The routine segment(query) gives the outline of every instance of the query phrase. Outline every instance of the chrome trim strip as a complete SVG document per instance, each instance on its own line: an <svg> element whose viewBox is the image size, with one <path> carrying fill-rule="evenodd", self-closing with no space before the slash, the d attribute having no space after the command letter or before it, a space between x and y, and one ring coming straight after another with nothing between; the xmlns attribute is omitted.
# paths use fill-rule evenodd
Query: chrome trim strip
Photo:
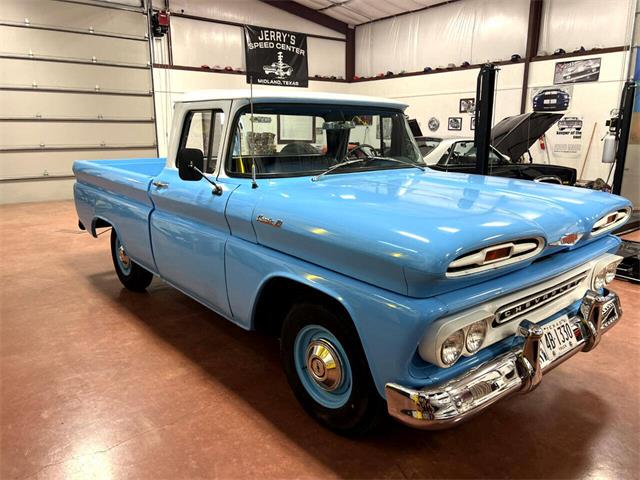
<svg viewBox="0 0 640 480"><path fill-rule="evenodd" d="M623 314L617 294L605 289L603 296L590 290L584 296L577 315L570 320L581 337L573 348L542 368L540 361L540 345L542 330L539 326L526 320L521 321L518 334L524 338L524 343L450 381L438 386L419 389L408 388L394 383L387 383L385 389L389 414L401 422L414 427L426 429L437 429L448 428L472 417L503 398L516 393L528 393L539 385L544 375L580 351L589 352L597 346L603 334L619 321Z"/></svg>

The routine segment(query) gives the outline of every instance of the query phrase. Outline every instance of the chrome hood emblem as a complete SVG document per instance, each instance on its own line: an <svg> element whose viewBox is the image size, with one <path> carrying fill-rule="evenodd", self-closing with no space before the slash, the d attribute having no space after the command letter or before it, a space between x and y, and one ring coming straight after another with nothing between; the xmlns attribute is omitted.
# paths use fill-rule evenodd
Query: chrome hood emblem
<svg viewBox="0 0 640 480"><path fill-rule="evenodd" d="M551 246L570 246L574 245L581 239L583 235L581 233L573 232L572 233L568 233L563 236L557 241L549 244Z"/></svg>

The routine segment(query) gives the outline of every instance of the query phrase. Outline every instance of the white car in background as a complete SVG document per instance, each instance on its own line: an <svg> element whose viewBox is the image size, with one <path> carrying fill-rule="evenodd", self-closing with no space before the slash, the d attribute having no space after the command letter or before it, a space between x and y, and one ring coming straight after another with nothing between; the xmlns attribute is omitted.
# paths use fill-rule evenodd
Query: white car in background
<svg viewBox="0 0 640 480"><path fill-rule="evenodd" d="M488 175L567 185L575 185L577 174L576 169L555 165L533 163L529 150L532 144L563 116L562 114L533 112L505 118L493 127L491 132L492 142L489 153ZM453 138L439 139L435 137L415 137L426 165L435 170L463 173L476 173L476 150L473 138Z"/></svg>

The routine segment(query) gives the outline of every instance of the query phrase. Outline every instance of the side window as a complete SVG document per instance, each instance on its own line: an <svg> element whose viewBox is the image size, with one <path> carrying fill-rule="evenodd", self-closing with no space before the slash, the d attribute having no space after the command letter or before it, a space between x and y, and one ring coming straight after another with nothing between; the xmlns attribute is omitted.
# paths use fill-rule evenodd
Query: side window
<svg viewBox="0 0 640 480"><path fill-rule="evenodd" d="M185 118L180 145L180 149L185 148L192 148L201 150L205 159L205 173L213 173L215 169L217 161L218 151L222 135L224 123L224 113L220 111L202 110L190 111Z"/></svg>

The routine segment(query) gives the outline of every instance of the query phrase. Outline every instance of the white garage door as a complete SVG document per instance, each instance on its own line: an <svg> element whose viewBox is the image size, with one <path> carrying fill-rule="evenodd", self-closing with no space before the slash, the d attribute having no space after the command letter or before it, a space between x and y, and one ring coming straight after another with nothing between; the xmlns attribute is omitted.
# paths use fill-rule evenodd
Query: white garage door
<svg viewBox="0 0 640 480"><path fill-rule="evenodd" d="M75 159L157 157L157 145L149 48L147 18L140 1L93 2L45 0L2 0L0 11L0 202L4 203L71 198L73 179L71 168Z"/></svg>

